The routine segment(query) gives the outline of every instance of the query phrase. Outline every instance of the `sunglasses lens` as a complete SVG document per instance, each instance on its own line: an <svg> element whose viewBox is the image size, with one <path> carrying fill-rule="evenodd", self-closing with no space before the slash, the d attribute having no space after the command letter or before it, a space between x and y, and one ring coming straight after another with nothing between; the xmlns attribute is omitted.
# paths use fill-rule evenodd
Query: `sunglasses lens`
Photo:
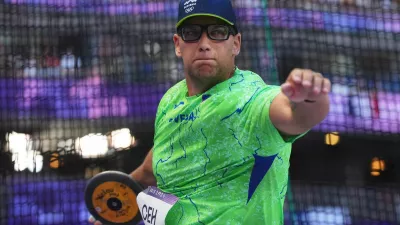
<svg viewBox="0 0 400 225"><path fill-rule="evenodd" d="M228 39L230 34L230 30L229 26L223 25L210 25L206 26L196 25L186 25L181 28L181 35L183 40L189 42L194 42L199 40L204 30L203 29L207 30L208 37L213 40L220 40L220 41Z"/></svg>
<svg viewBox="0 0 400 225"><path fill-rule="evenodd" d="M229 36L229 27L222 25L212 25L208 27L208 30L207 30L210 37L211 38L215 40L226 40Z"/></svg>
<svg viewBox="0 0 400 225"><path fill-rule="evenodd" d="M182 28L182 37L184 41L195 41L199 39L202 33L202 28L199 26L191 25L193 26L186 26Z"/></svg>

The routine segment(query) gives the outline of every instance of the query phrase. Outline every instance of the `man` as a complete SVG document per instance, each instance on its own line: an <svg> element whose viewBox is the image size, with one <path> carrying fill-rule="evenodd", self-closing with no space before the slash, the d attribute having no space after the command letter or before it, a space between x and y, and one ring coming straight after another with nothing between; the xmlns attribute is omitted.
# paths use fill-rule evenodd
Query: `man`
<svg viewBox="0 0 400 225"><path fill-rule="evenodd" d="M285 83L279 87L265 84L260 76L252 72L241 70L235 66L235 57L239 54L241 45L241 34L237 31L235 15L230 0L182 0L179 5L179 19L177 25L177 33L173 37L176 55L183 60L185 79L174 86L163 96L156 115L154 145L142 165L131 174L133 178L146 186L156 186L164 192L177 196L180 200L169 210L164 223L170 225L209 224L215 225L236 224L283 224L283 206L288 180L289 159L293 142L325 118L329 110L329 102L330 82L321 75L310 70L295 69L290 74Z"/></svg>

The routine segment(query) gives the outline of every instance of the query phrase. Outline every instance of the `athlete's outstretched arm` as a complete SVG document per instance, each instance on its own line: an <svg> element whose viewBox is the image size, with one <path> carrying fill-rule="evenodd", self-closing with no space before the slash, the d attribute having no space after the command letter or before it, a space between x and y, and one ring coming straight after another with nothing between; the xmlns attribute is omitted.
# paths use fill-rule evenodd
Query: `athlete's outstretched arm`
<svg viewBox="0 0 400 225"><path fill-rule="evenodd" d="M285 83L281 85L281 93L272 101L270 108L270 119L277 129L284 134L291 135L296 135L306 132L319 123L325 118L329 111L330 102L328 93L331 91L331 85L330 81L319 73L314 72L310 70L300 69L294 69L289 75Z"/></svg>
<svg viewBox="0 0 400 225"><path fill-rule="evenodd" d="M139 182L139 183L145 187L150 186L156 186L156 179L153 172L152 165L152 158L153 154L152 153L152 149L151 149L144 160L143 163L130 174L133 178L134 179Z"/></svg>

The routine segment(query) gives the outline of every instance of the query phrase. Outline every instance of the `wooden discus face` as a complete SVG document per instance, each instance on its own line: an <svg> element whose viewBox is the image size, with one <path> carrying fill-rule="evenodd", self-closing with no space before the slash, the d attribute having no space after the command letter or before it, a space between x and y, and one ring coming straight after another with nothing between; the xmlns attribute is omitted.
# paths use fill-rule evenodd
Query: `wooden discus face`
<svg viewBox="0 0 400 225"><path fill-rule="evenodd" d="M139 212L138 206L136 200L137 196L133 190L124 184L119 182L113 181L109 181L99 184L94 190L92 196L92 203L94 208L100 217L110 222L118 224L119 223L126 223L134 219Z"/></svg>

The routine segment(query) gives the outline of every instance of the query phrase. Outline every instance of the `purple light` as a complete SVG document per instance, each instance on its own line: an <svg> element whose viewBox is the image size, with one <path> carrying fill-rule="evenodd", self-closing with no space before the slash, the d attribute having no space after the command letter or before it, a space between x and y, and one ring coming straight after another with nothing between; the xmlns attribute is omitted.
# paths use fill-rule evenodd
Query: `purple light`
<svg viewBox="0 0 400 225"><path fill-rule="evenodd" d="M256 8L241 8L236 8L238 15L242 16L241 20L246 24L252 24L258 26L265 26L263 19L259 19L268 14L269 21L271 26L277 28L306 29L311 29L333 31L344 31L346 32L358 30L370 30L400 33L400 14L396 13L390 13L376 14L365 12L355 12L335 13L311 10L276 8L268 8L266 13L264 9ZM88 13L103 13L111 15L128 14L152 14L156 13L164 18L176 19L177 13L177 7L175 2L160 2L132 3L128 2L124 3L109 1L108 2L100 1L68 0L5 0L6 3L13 4L27 4L57 7L57 10L69 12L73 10Z"/></svg>
<svg viewBox="0 0 400 225"><path fill-rule="evenodd" d="M0 87L4 87L8 91L0 91L0 110L11 116L19 115L24 118L35 118L44 115L59 119L71 119L75 118L88 119L96 119L106 117L135 117L141 119L153 119L160 99L165 92L172 84L148 84L116 85L108 84L100 76L93 76L79 81L48 79L0 79ZM326 119L313 129L323 131L335 131L344 132L352 130L359 131L370 131L394 133L400 133L400 93L394 93L378 92L376 96L379 110L374 113L369 95L361 94L353 98L353 101L349 101L349 97L336 93L331 93L331 110Z"/></svg>

